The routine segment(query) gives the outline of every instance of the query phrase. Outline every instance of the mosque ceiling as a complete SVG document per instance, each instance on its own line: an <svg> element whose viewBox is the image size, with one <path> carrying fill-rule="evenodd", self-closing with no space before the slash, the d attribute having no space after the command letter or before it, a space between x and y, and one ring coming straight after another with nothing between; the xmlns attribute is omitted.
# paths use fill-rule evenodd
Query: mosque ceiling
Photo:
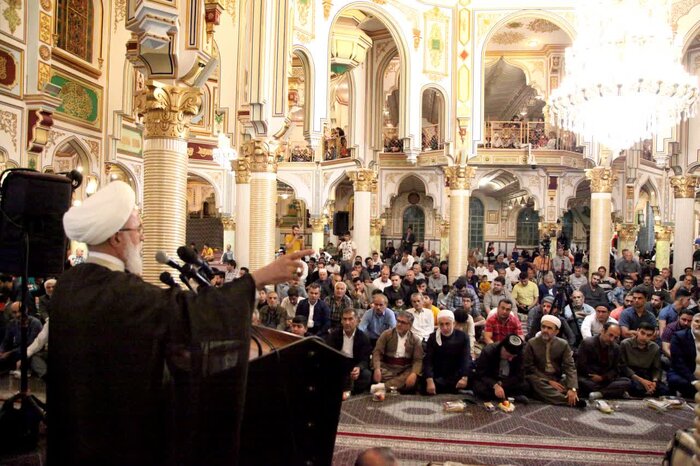
<svg viewBox="0 0 700 466"><path fill-rule="evenodd" d="M571 41L567 33L553 23L542 18L522 18L506 24L492 36L487 46L487 52L504 51L535 51L542 50L543 46L561 45L563 46L570 45Z"/></svg>

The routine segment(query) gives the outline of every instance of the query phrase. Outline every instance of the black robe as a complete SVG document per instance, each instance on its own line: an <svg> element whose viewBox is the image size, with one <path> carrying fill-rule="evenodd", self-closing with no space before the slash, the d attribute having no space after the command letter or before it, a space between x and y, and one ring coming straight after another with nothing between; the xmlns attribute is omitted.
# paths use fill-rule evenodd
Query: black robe
<svg viewBox="0 0 700 466"><path fill-rule="evenodd" d="M61 276L52 299L48 384L48 411L51 425L47 454L50 465L150 465L190 463L193 456L209 464L220 464L235 458L245 385L255 284L250 274L219 288L205 288L198 295L178 290L164 290L146 283L136 275L111 270L101 265L86 263L72 268ZM219 458L211 459L205 442L225 444L227 451ZM164 380L166 360L174 384ZM230 390L232 377L242 382L237 390ZM219 398L228 388L229 397ZM216 456L218 447L210 449Z"/></svg>

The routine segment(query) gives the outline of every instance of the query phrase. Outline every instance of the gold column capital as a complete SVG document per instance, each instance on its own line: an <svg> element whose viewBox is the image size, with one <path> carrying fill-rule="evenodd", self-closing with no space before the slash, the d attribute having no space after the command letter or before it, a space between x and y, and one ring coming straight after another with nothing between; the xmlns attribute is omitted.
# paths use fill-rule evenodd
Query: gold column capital
<svg viewBox="0 0 700 466"><path fill-rule="evenodd" d="M242 147L242 153L244 158L248 160L250 172L255 173L277 173L277 163L274 153L271 154L268 143L261 139L253 139L244 143Z"/></svg>
<svg viewBox="0 0 700 466"><path fill-rule="evenodd" d="M370 233L372 236L376 236L381 235L382 230L384 225L384 220L380 218L370 219Z"/></svg>
<svg viewBox="0 0 700 466"><path fill-rule="evenodd" d="M444 171L447 178L450 190L467 190L471 189L471 183L475 176L475 167L464 165L455 165L453 166L445 167Z"/></svg>
<svg viewBox="0 0 700 466"><path fill-rule="evenodd" d="M144 90L136 95L136 106L139 114L143 115L145 129L144 138L170 138L187 139L189 132L189 125L191 118L198 114L202 104L202 93L200 89L183 86L170 85L151 80L146 85Z"/></svg>
<svg viewBox="0 0 700 466"><path fill-rule="evenodd" d="M440 234L441 232L441 237L447 237L449 236L450 224L449 220L441 220L439 224Z"/></svg>
<svg viewBox="0 0 700 466"><path fill-rule="evenodd" d="M586 170L586 178L590 180L591 184L591 193L612 193L613 186L617 178L617 177L612 168L602 167L597 167Z"/></svg>
<svg viewBox="0 0 700 466"><path fill-rule="evenodd" d="M329 18L331 7L332 9L332 0L322 0L323 9L324 13L324 18L327 20Z"/></svg>
<svg viewBox="0 0 700 466"><path fill-rule="evenodd" d="M698 176L692 175L683 175L681 176L673 176L669 178L670 184L673 188L674 192L674 196L676 199L683 198L695 198L695 190L697 189L699 180Z"/></svg>
<svg viewBox="0 0 700 466"><path fill-rule="evenodd" d="M545 233L549 234L553 231L558 233L560 226L561 225L553 222L541 222L538 224L540 236L541 235Z"/></svg>
<svg viewBox="0 0 700 466"><path fill-rule="evenodd" d="M370 169L360 168L362 169L351 170L347 171L347 175L353 183L354 191L373 192L373 186L376 190L377 175L376 172Z"/></svg>
<svg viewBox="0 0 700 466"><path fill-rule="evenodd" d="M656 241L670 241L673 235L673 227L669 226L661 225L656 224L654 227L655 237Z"/></svg>
<svg viewBox="0 0 700 466"><path fill-rule="evenodd" d="M236 223L233 217L229 215L226 215L221 217L222 224L225 231L235 231L236 227Z"/></svg>
<svg viewBox="0 0 700 466"><path fill-rule="evenodd" d="M250 161L245 158L239 158L233 162L235 170L237 184L249 184L251 176L250 167Z"/></svg>
<svg viewBox="0 0 700 466"><path fill-rule="evenodd" d="M636 224L628 224L624 223L618 225L616 229L618 233L619 239L623 241L632 241L636 240L639 230L639 226Z"/></svg>
<svg viewBox="0 0 700 466"><path fill-rule="evenodd" d="M323 232L326 223L326 219L323 217L312 217L310 220L312 227L312 231L317 233L319 232Z"/></svg>

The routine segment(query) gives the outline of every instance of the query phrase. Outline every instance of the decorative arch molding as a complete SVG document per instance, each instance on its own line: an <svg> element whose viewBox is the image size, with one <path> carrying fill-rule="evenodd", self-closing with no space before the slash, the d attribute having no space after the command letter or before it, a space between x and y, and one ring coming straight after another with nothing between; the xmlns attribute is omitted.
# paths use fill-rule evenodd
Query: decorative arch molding
<svg viewBox="0 0 700 466"><path fill-rule="evenodd" d="M211 171L207 170L199 169L190 165L188 168L188 174L194 175L202 179L211 185L213 189L215 196L215 201L217 206L223 206L224 201L221 192L221 180L216 180Z"/></svg>
<svg viewBox="0 0 700 466"><path fill-rule="evenodd" d="M346 173L346 168L341 168L333 171L324 173L322 200L321 205L325 206L328 201L335 200L335 191L338 185L345 180L349 179Z"/></svg>
<svg viewBox="0 0 700 466"><path fill-rule="evenodd" d="M697 3L675 19L674 13L680 14L681 10L672 13L671 21L676 33L677 37L682 37L682 42L683 46L682 51L684 57L687 52L689 47L694 39L700 32L700 4ZM681 8L681 5L674 5L672 9Z"/></svg>
<svg viewBox="0 0 700 466"><path fill-rule="evenodd" d="M585 174L578 176L569 176L559 177L559 183L560 191L559 196L561 200L559 211L562 213L567 210L567 207L570 200L576 198L576 194L580 186L587 181Z"/></svg>
<svg viewBox="0 0 700 466"><path fill-rule="evenodd" d="M512 176L518 181L520 188L526 192L529 197L533 199L534 203L533 209L539 210L543 204L541 200L545 198L541 192L531 189L534 186L541 191L544 189L543 176L539 172L535 172L528 175L522 172L502 168L484 167L476 170L475 180L479 180L497 172L504 172ZM476 188L472 191L475 191L479 188Z"/></svg>
<svg viewBox="0 0 700 466"><path fill-rule="evenodd" d="M418 204L413 204L408 201L408 197L409 193L405 192L397 196L392 199L392 205L386 209L388 221L384 230L384 235L391 237L400 237L403 233L403 220L405 211L410 207L415 205L421 208L425 215L425 239L440 239L439 223L436 210L434 207L434 200L427 196L421 196Z"/></svg>
<svg viewBox="0 0 700 466"><path fill-rule="evenodd" d="M425 83L420 90L420 97L421 105L419 113L421 122L423 117L422 110L422 100L424 92L429 89L435 89L441 94L443 101L443 115L442 113L443 121L441 127L443 134L442 141L447 141L451 140L451 125L449 123L451 120L450 114L451 106L447 104L451 101L448 101L449 95L446 89L438 83Z"/></svg>
<svg viewBox="0 0 700 466"><path fill-rule="evenodd" d="M650 204L655 207L658 207L660 204L660 191L655 182L654 178L649 175L642 175L639 182L635 188L635 206L641 195L642 190L648 191L650 198Z"/></svg>
<svg viewBox="0 0 700 466"><path fill-rule="evenodd" d="M329 30L331 30L341 15L347 10L356 10L365 11L370 13L383 23L389 32L394 41L397 46L400 62L400 74L402 81L400 92L400 105L399 112L402 117L399 123L398 132L399 138L403 138L409 136L409 123L412 117L409 93L411 86L411 56L408 37L403 34L402 26L396 19L403 16L397 9L396 14L392 15L387 11L391 6L384 8L375 3L366 1L356 1L345 5L338 10L332 19ZM330 60L328 60L326 73L330 79ZM331 35L329 32L327 51L331 49Z"/></svg>
<svg viewBox="0 0 700 466"><path fill-rule="evenodd" d="M311 53L305 46L297 44L292 49L292 53L298 57L302 63L306 83L304 87L305 91L304 124L303 132L304 136L307 140L310 138L312 131L314 118L316 117L315 106L315 85L316 79L314 71L315 67Z"/></svg>
<svg viewBox="0 0 700 466"><path fill-rule="evenodd" d="M283 182L292 188L297 199L303 200L309 210L312 211L314 197L312 187L312 172L302 172L282 171L278 170L277 175L277 179Z"/></svg>
<svg viewBox="0 0 700 466"><path fill-rule="evenodd" d="M47 156L45 160L46 164L43 168L52 168L54 163L54 159L58 151L65 146L69 145L76 151L84 169L84 176L91 175L100 178L102 172L98 158L91 154L91 149L85 145L84 141L73 135L67 135L61 134L62 139L56 139L51 151L47 152Z"/></svg>
<svg viewBox="0 0 700 466"><path fill-rule="evenodd" d="M441 194L444 186L439 175L433 172L417 170L419 171L404 172L384 171L380 172L381 197L380 202L380 211L390 209L393 201L400 196L398 190L402 182L410 177L414 177L418 179L423 183L426 197L430 198L435 209L440 212L442 196ZM426 223L426 232L428 231Z"/></svg>
<svg viewBox="0 0 700 466"><path fill-rule="evenodd" d="M506 24L527 17L535 17L547 20L560 27L573 41L576 34L573 26L575 15L574 10L564 10L557 12L542 10L525 10L483 11L475 10L473 14L475 27L474 50L473 56L478 58L474 62L472 89L473 102L471 107L479 110L472 119L472 139L475 144L483 139L484 90L484 81L486 45L497 31ZM528 74L526 72L526 79L529 84Z"/></svg>
<svg viewBox="0 0 700 466"><path fill-rule="evenodd" d="M129 178L135 188L135 193L136 191L138 197L141 192L141 187L140 172L138 173L134 171L134 165L141 167L141 164L133 164L133 165L120 160L116 160L109 163L111 163L118 166ZM105 183L104 182L99 184L101 185Z"/></svg>

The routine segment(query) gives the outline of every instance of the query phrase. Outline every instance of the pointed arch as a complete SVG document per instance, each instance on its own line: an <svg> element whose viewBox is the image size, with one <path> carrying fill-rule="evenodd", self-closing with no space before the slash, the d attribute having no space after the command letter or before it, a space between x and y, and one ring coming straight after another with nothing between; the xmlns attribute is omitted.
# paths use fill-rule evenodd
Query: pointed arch
<svg viewBox="0 0 700 466"><path fill-rule="evenodd" d="M314 72L315 66L311 53L307 48L301 45L295 45L292 49L292 53L301 61L305 80L305 88L304 122L303 133L305 138L309 138L313 127L312 123L315 116L315 91L314 87L316 81Z"/></svg>

